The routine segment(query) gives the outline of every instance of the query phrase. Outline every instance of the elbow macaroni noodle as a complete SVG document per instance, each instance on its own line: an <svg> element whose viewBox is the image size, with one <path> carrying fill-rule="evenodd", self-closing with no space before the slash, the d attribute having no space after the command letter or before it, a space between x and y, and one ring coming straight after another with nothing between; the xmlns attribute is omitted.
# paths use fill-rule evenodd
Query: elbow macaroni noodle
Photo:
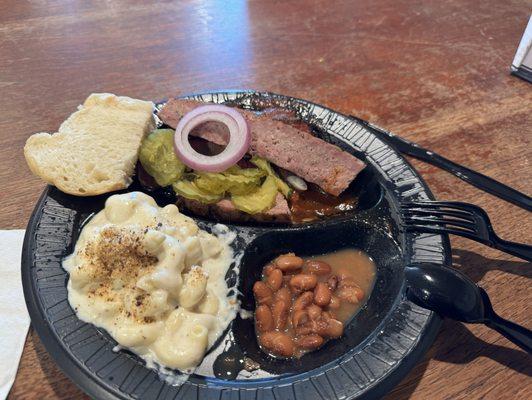
<svg viewBox="0 0 532 400"><path fill-rule="evenodd" d="M109 196L103 210L94 216L81 232L73 254L64 260L63 265L70 275L68 285L69 301L80 319L106 329L119 344L130 349L150 363L154 362L162 366L187 371L198 365L209 348L223 332L236 314L237 306L235 299L229 299L225 276L232 261L232 251L224 241L200 229L193 220L179 213L175 204L160 208L151 197L139 192Z"/></svg>

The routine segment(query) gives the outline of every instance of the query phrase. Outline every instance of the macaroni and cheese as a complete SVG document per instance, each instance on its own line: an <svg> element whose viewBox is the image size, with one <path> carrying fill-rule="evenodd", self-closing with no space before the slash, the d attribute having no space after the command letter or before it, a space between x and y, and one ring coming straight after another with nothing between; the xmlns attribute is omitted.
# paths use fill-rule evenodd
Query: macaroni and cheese
<svg viewBox="0 0 532 400"><path fill-rule="evenodd" d="M140 192L109 196L103 210L94 216L82 231L72 255L65 259L63 265L70 275L68 285L69 301L80 319L106 329L119 344L133 351L150 363L154 362L162 366L187 371L198 365L209 348L223 332L236 313L237 306L235 298L229 298L225 276L232 261L232 251L224 241L200 229L193 220L181 214L175 204L160 208L152 198Z"/></svg>

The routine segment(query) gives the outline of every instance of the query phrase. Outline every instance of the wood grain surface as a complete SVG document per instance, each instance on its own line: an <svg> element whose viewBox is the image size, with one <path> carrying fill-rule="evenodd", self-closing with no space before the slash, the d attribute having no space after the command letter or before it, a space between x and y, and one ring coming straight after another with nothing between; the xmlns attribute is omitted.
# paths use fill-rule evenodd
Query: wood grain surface
<svg viewBox="0 0 532 400"><path fill-rule="evenodd" d="M161 99L180 94L216 89L253 88L304 98L368 120L527 193L532 193L532 85L509 75L509 66L532 9L532 1L502 0L336 0L275 1L251 0L157 2L88 0L3 0L0 4L0 171L1 199L0 228L24 228L44 184L30 174L21 151L27 136L38 131L52 132L92 92L105 91L147 99ZM386 399L532 399L532 359L496 333L482 326L467 326L447 321L429 353ZM463 239L452 238L455 265L487 289L497 311L504 317L531 328L530 264ZM437 168L414 162L439 199L462 200L480 205L489 212L497 232L507 240L532 241L532 220L527 212L477 190ZM48 355L34 331L30 331L10 399L62 399L85 398L81 391L61 372Z"/></svg>

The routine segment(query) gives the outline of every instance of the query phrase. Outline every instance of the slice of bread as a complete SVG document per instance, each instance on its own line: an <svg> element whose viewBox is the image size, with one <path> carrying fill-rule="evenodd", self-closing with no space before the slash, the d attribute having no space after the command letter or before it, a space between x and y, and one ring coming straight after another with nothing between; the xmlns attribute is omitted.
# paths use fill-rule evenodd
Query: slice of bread
<svg viewBox="0 0 532 400"><path fill-rule="evenodd" d="M62 123L57 133L51 135L47 133L37 133L27 139L24 149L25 158L32 172L64 192L79 196L91 196L126 188L131 184L141 142L145 135L154 127L153 112L154 106L152 102L133 99L128 97L120 97L107 93L90 95L79 109Z"/></svg>

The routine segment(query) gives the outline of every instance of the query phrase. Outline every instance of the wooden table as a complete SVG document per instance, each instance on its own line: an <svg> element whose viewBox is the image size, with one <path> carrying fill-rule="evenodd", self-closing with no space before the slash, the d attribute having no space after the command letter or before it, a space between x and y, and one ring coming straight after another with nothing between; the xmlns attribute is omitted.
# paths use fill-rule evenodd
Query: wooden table
<svg viewBox="0 0 532 400"><path fill-rule="evenodd" d="M509 66L530 14L531 2L488 0L417 1L403 0L214 1L148 2L66 0L32 1L3 0L0 4L0 169L1 201L0 228L24 228L44 184L29 173L21 151L26 138L35 131L53 132L89 93L105 91L147 99L161 99L178 94L229 88L254 88L300 97L367 119L525 192L531 193L532 85L509 75ZM387 399L503 399L532 398L532 359L496 333L482 326L467 326L447 321L429 353ZM530 264L466 240L452 238L455 265L487 289L500 315L530 327ZM480 205L490 213L496 229L505 239L526 241L532 239L532 220L527 212L488 195L435 168L414 162L439 199L460 199ZM19 371L9 399L65 399L85 397L52 361L34 331L30 329Z"/></svg>

